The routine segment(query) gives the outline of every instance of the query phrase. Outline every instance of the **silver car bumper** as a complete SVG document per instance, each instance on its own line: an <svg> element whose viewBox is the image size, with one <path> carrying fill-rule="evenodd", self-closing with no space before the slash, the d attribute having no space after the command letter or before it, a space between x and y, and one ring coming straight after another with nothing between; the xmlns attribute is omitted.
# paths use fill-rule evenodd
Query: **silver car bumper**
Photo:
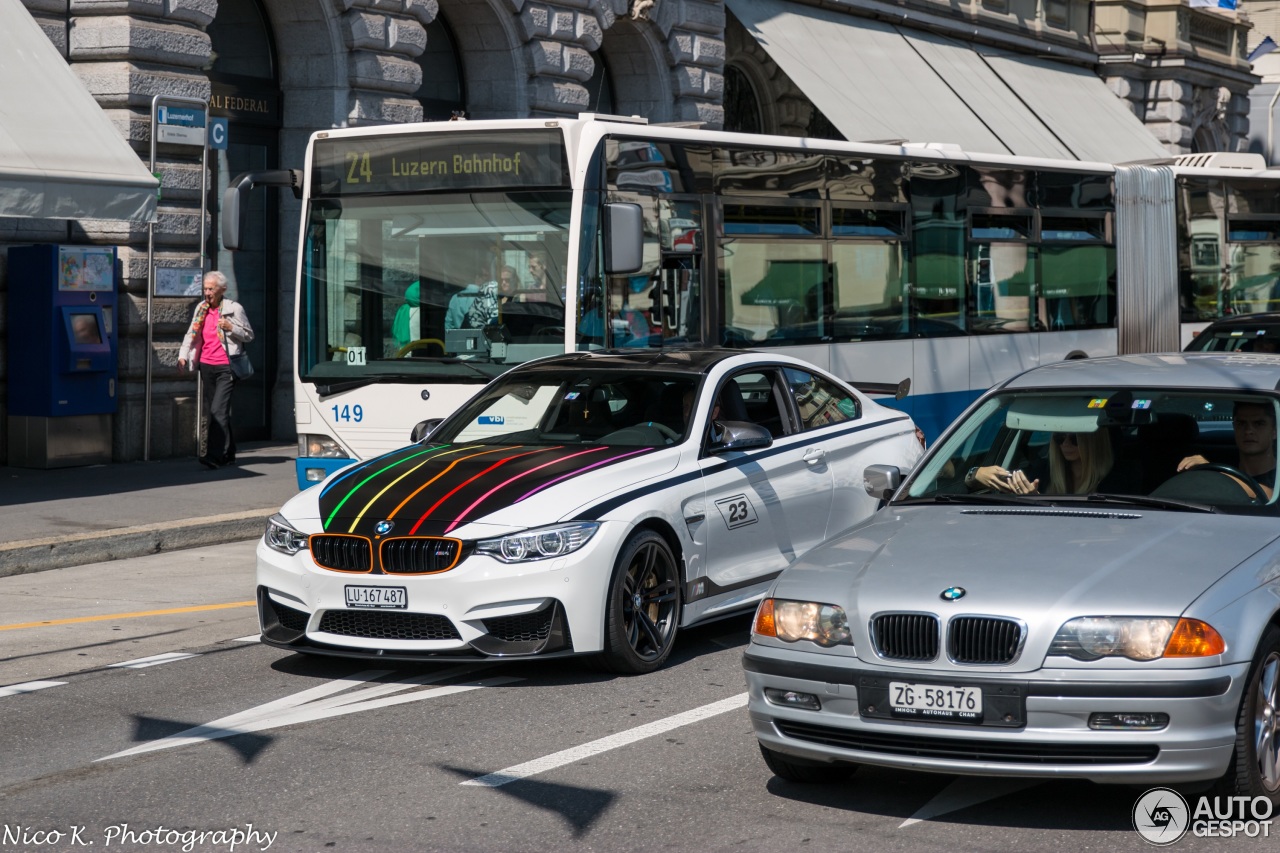
<svg viewBox="0 0 1280 853"><path fill-rule="evenodd" d="M751 720L760 744L772 750L809 761L858 763L953 774L1047 778L1078 778L1110 783L1188 782L1217 778L1225 773L1236 738L1235 724L1248 664L1192 670L1164 671L1137 680L1132 670L1093 671L1043 670L1028 673L963 675L868 666L861 660L797 653L752 644L744 656ZM938 676L982 688L984 695L1016 696L1008 720L992 724L918 722L868 716L866 701L859 702L859 685L871 696L869 685L891 678L907 681L938 680ZM1157 731L1099 731L1088 728L1091 713L1168 713L1169 725ZM818 710L781 706L765 699L765 688L813 694L821 702Z"/></svg>

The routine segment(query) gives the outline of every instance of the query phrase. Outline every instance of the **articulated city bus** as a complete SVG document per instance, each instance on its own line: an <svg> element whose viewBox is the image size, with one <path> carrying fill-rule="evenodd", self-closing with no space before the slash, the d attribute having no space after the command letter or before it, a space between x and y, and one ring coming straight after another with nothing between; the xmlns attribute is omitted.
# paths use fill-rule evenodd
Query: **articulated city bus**
<svg viewBox="0 0 1280 853"><path fill-rule="evenodd" d="M1049 361L1134 351L1177 350L1197 327L1225 313L1268 307L1280 258L1280 177L1251 155L1219 155L1218 163L1117 165L976 154L945 145L844 143L647 125L642 119L586 115L576 119L444 122L324 131L312 136L301 182L303 216L295 318L295 393L301 486L322 479L330 470L401 446L419 421L446 416L485 383L514 364L568 350L675 346L690 343L780 349L859 383L913 383L901 406L932 439L982 390L1020 370ZM606 233L611 212L625 206L639 214L634 234ZM610 267L606 250L637 241L638 269ZM223 213L236 224L235 187Z"/></svg>

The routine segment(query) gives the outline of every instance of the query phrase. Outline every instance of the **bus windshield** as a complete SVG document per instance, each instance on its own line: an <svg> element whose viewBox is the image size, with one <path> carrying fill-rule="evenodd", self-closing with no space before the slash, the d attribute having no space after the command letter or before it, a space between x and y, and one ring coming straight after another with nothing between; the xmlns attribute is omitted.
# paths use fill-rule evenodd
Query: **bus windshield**
<svg viewBox="0 0 1280 853"><path fill-rule="evenodd" d="M566 190L520 192L478 192L392 196L354 196L313 200L309 209L298 334L299 376L305 381L325 382L445 379L472 382L496 375L515 363L564 351L564 289L571 193Z"/></svg>

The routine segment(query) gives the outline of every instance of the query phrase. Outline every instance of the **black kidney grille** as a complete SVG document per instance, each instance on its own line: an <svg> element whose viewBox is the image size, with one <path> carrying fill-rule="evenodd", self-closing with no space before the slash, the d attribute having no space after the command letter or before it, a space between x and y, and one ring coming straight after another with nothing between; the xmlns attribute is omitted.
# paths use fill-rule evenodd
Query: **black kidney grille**
<svg viewBox="0 0 1280 853"><path fill-rule="evenodd" d="M385 540L380 547L380 555L383 571L392 574L421 574L442 572L452 568L458 560L461 543L454 539L422 537L418 538L400 538Z"/></svg>
<svg viewBox="0 0 1280 853"><path fill-rule="evenodd" d="M873 619L872 628L877 652L883 657L897 660L922 661L934 660L938 657L939 641L938 619L932 615L918 614L882 614Z"/></svg>
<svg viewBox="0 0 1280 853"><path fill-rule="evenodd" d="M363 537L333 534L314 534L309 539L309 546L314 562L320 567L336 571L355 572L370 572L372 568L372 554L370 541Z"/></svg>
<svg viewBox="0 0 1280 853"><path fill-rule="evenodd" d="M1008 664L1016 658L1021 641L1021 626L1013 620L983 617L957 617L950 621L948 627L948 655L956 663L979 664Z"/></svg>
<svg viewBox="0 0 1280 853"><path fill-rule="evenodd" d="M554 607L548 607L531 613L481 620L487 633L499 639L509 642L539 642L547 639L551 632Z"/></svg>
<svg viewBox="0 0 1280 853"><path fill-rule="evenodd" d="M329 610L323 616L318 631L346 636L373 639L418 640L461 640L460 635L447 617L433 614L374 612L343 610Z"/></svg>

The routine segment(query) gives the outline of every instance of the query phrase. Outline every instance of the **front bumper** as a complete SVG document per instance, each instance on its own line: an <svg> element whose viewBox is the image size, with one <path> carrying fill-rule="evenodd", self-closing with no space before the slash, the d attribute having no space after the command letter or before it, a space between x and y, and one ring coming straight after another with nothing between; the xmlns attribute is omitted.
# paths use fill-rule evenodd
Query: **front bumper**
<svg viewBox="0 0 1280 853"><path fill-rule="evenodd" d="M616 554L627 531L625 524L604 522L584 547L564 557L509 564L473 552L451 570L428 576L338 572L317 567L306 550L289 557L259 542L257 550L257 599L263 642L280 648L316 654L411 661L435 661L558 656L597 652L603 648L604 605ZM408 605L402 609L352 608L346 604L345 586L404 587Z"/></svg>
<svg viewBox="0 0 1280 853"><path fill-rule="evenodd" d="M1194 670L1167 670L1136 680L1132 670L1047 670L1010 674L900 670L827 655L788 651L752 644L744 655L750 715L759 742L769 749L809 761L858 763L952 774L1044 778L1080 778L1099 782L1133 784L1191 782L1223 776L1234 747L1236 720L1248 667L1247 663ZM867 716L858 687L889 680L959 683L982 688L984 698L1017 696L1012 724L989 720L983 724L887 719ZM1091 713L1168 713L1169 725L1157 731L1096 731L1087 726ZM777 706L764 697L765 687L811 694L819 698L819 710Z"/></svg>

